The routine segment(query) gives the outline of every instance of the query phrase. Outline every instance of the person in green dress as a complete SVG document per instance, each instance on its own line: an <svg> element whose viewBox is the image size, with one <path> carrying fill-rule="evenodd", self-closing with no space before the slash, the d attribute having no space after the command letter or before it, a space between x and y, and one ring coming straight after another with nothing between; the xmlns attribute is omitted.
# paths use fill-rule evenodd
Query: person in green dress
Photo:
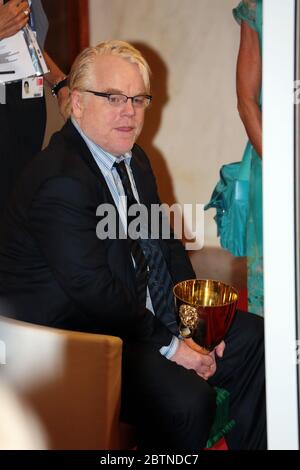
<svg viewBox="0 0 300 470"><path fill-rule="evenodd" d="M262 53L262 0L242 0L233 11L234 17L241 26L240 46L237 63L237 88L238 110L249 139L245 152L251 152L251 164L249 184L249 195L246 250L247 260L248 311L263 316L263 306L264 302L263 289L263 263L262 224L262 125L261 102L262 63L261 59Z"/></svg>

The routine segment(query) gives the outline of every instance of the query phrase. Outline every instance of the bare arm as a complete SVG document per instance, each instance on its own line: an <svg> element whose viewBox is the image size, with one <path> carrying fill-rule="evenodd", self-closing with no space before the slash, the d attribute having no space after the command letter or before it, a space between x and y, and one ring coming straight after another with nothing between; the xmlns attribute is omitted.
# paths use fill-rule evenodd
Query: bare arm
<svg viewBox="0 0 300 470"><path fill-rule="evenodd" d="M43 53L45 60L50 71L44 77L50 87L56 84L65 78L66 76L60 69L57 65L44 49ZM57 98L59 109L62 116L66 119L66 108L68 100L69 94L69 87L64 87L59 90Z"/></svg>
<svg viewBox="0 0 300 470"><path fill-rule="evenodd" d="M24 13L26 11L31 12L27 0L11 0L5 4L0 4L0 40L7 37L14 35L28 23L29 15ZM66 76L59 68L47 53L46 51L43 51L44 57L50 72L45 75L45 79L48 83L50 87L62 80ZM65 87L58 92L58 106L63 117L65 117L65 109L67 104L69 93L69 89Z"/></svg>
<svg viewBox="0 0 300 470"><path fill-rule="evenodd" d="M7 37L11 36L15 34L28 23L29 15L24 13L27 9L28 13L30 11L29 6L27 1L17 0L11 0L4 5L0 3L0 40Z"/></svg>
<svg viewBox="0 0 300 470"><path fill-rule="evenodd" d="M259 95L261 87L262 75L261 57L260 55L258 34L254 30L250 28L246 22L242 21L241 28L241 37L237 65L237 87L238 109L239 113L244 125L249 138L258 155L262 157L262 120L261 111L259 107Z"/></svg>

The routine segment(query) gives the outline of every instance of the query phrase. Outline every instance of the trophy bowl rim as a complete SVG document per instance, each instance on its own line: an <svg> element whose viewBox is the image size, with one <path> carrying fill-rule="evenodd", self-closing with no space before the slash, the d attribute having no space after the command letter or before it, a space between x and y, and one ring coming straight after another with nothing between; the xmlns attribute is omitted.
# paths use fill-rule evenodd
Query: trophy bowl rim
<svg viewBox="0 0 300 470"><path fill-rule="evenodd" d="M182 298L175 293L175 290L177 286L185 282L198 281L207 281L211 282L220 283L227 287L231 288L237 296L236 299L228 302L212 306L202 306L202 308L216 308L237 303L238 299L239 296L238 291L235 287L221 280L216 279L204 278L190 278L192 279L188 279L178 282L173 288L173 292L175 299L177 299L183 302L188 305L195 306L194 304Z"/></svg>

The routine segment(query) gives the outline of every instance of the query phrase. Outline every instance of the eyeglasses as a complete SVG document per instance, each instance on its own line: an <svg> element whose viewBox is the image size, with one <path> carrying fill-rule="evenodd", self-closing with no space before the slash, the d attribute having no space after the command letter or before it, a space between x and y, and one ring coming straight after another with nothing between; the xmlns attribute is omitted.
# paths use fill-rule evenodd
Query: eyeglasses
<svg viewBox="0 0 300 470"><path fill-rule="evenodd" d="M94 94L94 95L107 98L110 105L114 106L115 107L119 107L127 103L128 99L131 99L133 107L138 108L147 108L150 104L152 100L152 96L150 95L137 95L132 97L122 94L108 93L92 91L93 90L83 90L83 91Z"/></svg>

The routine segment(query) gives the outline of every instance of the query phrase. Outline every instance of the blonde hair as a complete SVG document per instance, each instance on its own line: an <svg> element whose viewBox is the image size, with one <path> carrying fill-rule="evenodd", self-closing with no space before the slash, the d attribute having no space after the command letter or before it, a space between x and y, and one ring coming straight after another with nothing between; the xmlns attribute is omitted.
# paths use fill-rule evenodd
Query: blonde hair
<svg viewBox="0 0 300 470"><path fill-rule="evenodd" d="M83 50L77 57L72 65L68 80L70 92L69 101L67 107L67 115L70 116L72 108L71 99L71 94L73 90L81 91L90 87L91 78L91 69L97 57L103 55L112 55L120 57L138 66L140 72L144 82L147 93L150 93L150 75L151 71L147 62L140 52L140 51L130 44L124 41L116 40L110 40L101 43L94 47L89 47Z"/></svg>

